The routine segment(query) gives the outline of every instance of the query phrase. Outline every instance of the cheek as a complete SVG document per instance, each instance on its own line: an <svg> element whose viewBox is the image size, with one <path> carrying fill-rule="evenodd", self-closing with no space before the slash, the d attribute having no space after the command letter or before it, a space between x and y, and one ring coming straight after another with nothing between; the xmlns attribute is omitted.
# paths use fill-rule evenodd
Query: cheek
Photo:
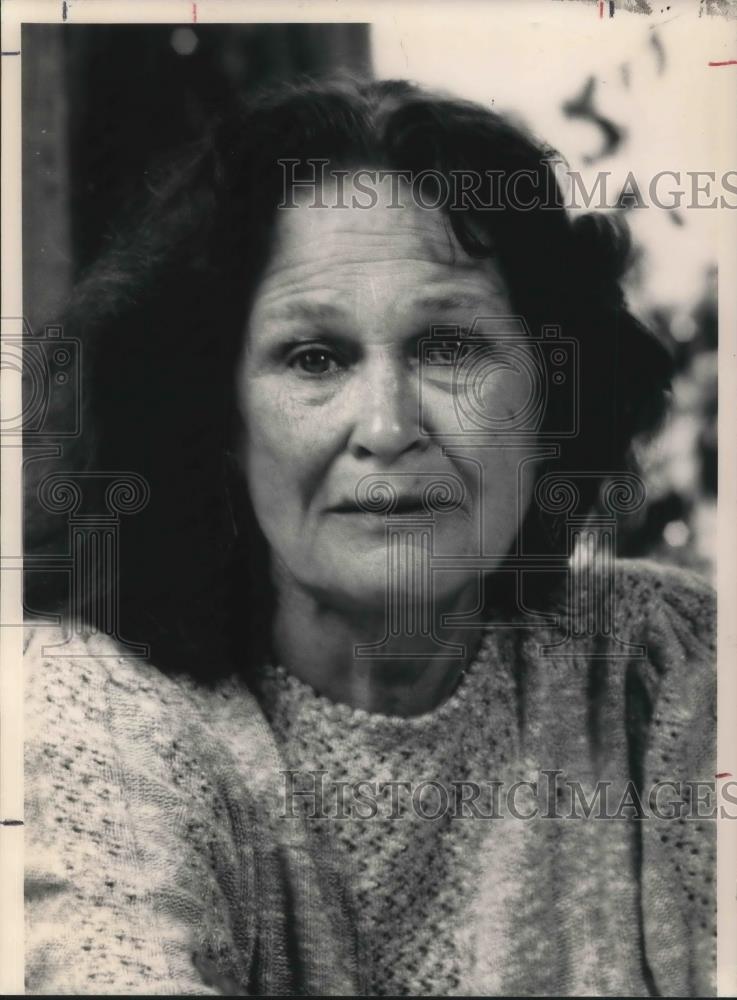
<svg viewBox="0 0 737 1000"><path fill-rule="evenodd" d="M518 364L507 366L489 366L484 378L462 387L465 391L461 393L458 400L467 419L480 429L486 429L493 433L507 434L522 431L529 431L534 427L535 401L539 393L528 371L521 370Z"/></svg>
<svg viewBox="0 0 737 1000"><path fill-rule="evenodd" d="M295 402L292 393L286 391L280 379L254 378L245 382L240 392L241 412L246 426L241 453L251 495L259 517L274 522L288 512L293 515L295 506L305 507L322 480L330 448L329 424L317 408L303 406Z"/></svg>
<svg viewBox="0 0 737 1000"><path fill-rule="evenodd" d="M426 432L439 435L462 435L471 444L474 437L486 434L502 434L519 431L532 432L535 426L537 388L527 371L521 370L519 365L503 366L496 362L483 359L481 364L469 365L449 374L445 382L424 382L421 393L421 420Z"/></svg>

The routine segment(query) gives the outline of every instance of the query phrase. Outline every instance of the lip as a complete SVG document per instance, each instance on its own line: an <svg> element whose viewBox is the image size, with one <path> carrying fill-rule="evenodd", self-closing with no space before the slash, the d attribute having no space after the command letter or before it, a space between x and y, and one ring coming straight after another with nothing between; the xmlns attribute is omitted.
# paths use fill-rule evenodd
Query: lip
<svg viewBox="0 0 737 1000"><path fill-rule="evenodd" d="M347 501L333 505L327 508L328 513L360 515L382 518L390 514L394 517L409 514L428 513L427 508L420 498L412 496L398 498L391 510L383 510L374 511L358 506L355 502Z"/></svg>

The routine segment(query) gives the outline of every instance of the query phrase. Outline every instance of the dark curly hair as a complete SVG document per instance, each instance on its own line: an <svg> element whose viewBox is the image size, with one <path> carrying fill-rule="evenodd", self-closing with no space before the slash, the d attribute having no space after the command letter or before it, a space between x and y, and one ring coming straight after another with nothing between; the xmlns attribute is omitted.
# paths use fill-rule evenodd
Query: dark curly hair
<svg viewBox="0 0 737 1000"><path fill-rule="evenodd" d="M150 185L149 200L75 289L64 319L65 332L83 341L84 433L60 460L27 462L26 552L58 553L63 519L42 514L35 499L40 482L51 470L134 470L147 480L151 493L147 508L121 524L120 609L123 636L149 644L158 663L212 677L232 661L262 655L270 606L266 546L252 515L244 484L235 481L226 457L236 429L234 372L252 295L267 259L284 177L278 159L328 159L332 167L423 171L528 172L527 197L538 197L542 206L521 212L503 197L496 210L444 208L459 243L474 257L494 255L506 279L515 309L533 330L554 323L581 345L580 434L560 441L560 456L550 468L563 472L612 472L630 468L632 439L657 427L665 411L671 363L665 348L627 310L619 283L631 249L626 231L607 216L591 214L572 219L564 208L549 150L504 117L476 104L433 93L403 81L365 82L335 80L303 82L262 92L228 114ZM31 610L61 609L60 574L28 571L25 602ZM523 526L533 551L552 552L562 543L550 521L533 508ZM586 478L581 501L587 509L595 506L602 477ZM560 416L551 403L543 419L553 429Z"/></svg>

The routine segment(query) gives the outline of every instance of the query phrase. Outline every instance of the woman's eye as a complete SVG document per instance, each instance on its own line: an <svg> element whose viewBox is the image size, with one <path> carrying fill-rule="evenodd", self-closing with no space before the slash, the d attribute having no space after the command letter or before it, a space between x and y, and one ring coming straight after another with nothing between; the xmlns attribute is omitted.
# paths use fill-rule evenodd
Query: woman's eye
<svg viewBox="0 0 737 1000"><path fill-rule="evenodd" d="M322 376L338 371L341 366L333 352L325 348L317 347L311 347L294 352L289 359L289 366L304 374L311 376Z"/></svg>

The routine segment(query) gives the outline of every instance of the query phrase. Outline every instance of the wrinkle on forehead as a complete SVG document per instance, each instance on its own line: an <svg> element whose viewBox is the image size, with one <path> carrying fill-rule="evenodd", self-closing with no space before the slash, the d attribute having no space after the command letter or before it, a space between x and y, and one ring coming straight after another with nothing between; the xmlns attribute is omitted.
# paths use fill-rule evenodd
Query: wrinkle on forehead
<svg viewBox="0 0 737 1000"><path fill-rule="evenodd" d="M280 316L291 300L308 296L314 301L335 301L343 308L359 312L368 307L403 308L441 284L465 294L486 297L505 309L508 296L506 284L493 259L472 258L461 246L446 215L439 209L423 209L405 202L404 207L389 207L389 197L372 208L353 207L339 208L325 196L326 206L315 206L304 193L297 207L278 212L271 256L264 271L254 304L261 315L278 310ZM349 202L350 194L346 193L343 200Z"/></svg>
<svg viewBox="0 0 737 1000"><path fill-rule="evenodd" d="M374 185L377 203L366 208L351 204L354 194L365 197L365 192L357 191L349 178L340 192L334 182L329 182L313 191L301 189L295 197L296 208L282 209L277 213L273 257L267 269L280 263L274 258L283 256L285 251L298 262L300 250L319 256L335 249L346 255L346 260L358 262L371 257L389 262L399 259L414 259L476 270L480 262L466 253L453 232L448 216L440 209L425 209L412 204L411 187L406 181L401 181L398 207L396 195L387 179Z"/></svg>
<svg viewBox="0 0 737 1000"><path fill-rule="evenodd" d="M393 272L398 264L413 265L428 273L446 270L459 277L484 276L487 280L499 274L492 258L475 258L467 254L454 235L447 219L440 211L426 212L420 209L386 210L383 229L373 225L367 227L363 218L372 210L353 209L349 218L345 210L304 208L285 211L277 220L271 254L263 273L262 283L277 286L279 282L308 280L328 268L348 274L352 269L357 273L369 265L377 274ZM418 221L412 216L427 215Z"/></svg>
<svg viewBox="0 0 737 1000"><path fill-rule="evenodd" d="M315 208L307 207L285 210L277 219L272 254L264 273L268 276L286 266L295 267L336 257L346 264L359 264L369 261L377 264L408 260L451 266L470 270L481 269L482 262L468 255L457 240L446 217L439 211L425 213L420 209L384 209L381 221L372 209L355 209ZM416 218L421 213L428 219ZM373 216L369 223L365 216Z"/></svg>

